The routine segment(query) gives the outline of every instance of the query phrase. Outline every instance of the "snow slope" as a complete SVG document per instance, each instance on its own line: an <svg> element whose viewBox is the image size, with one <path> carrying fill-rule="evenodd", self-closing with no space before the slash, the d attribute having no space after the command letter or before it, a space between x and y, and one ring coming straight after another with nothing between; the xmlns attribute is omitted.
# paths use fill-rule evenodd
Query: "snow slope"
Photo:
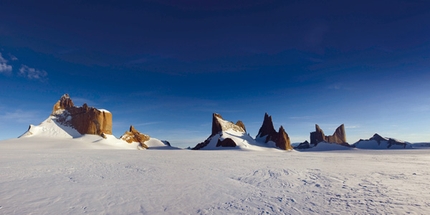
<svg viewBox="0 0 430 215"><path fill-rule="evenodd" d="M30 126L27 132L26 132L22 135L19 137L30 137L39 136L57 138L71 138L80 137L81 135L78 131L71 127L65 126L61 124L56 122L56 117L54 116L49 116L48 118L38 125L37 126L33 125L30 125Z"/></svg>
<svg viewBox="0 0 430 215"><path fill-rule="evenodd" d="M274 143L272 145L258 142L246 133L244 132L236 131L232 129L228 129L227 131L223 131L218 134L214 135L211 139L208 145L201 149L199 150L229 150L233 149L236 150L244 150L249 151L247 150L258 151L267 151L280 150L273 147ZM236 147L216 147L218 140L223 140L227 138L231 139L236 143Z"/></svg>
<svg viewBox="0 0 430 215"><path fill-rule="evenodd" d="M30 138L26 141L34 142L38 142L42 141L47 142L58 142L60 145L53 145L49 147L71 147L67 145L77 146L79 148L95 148L102 149L106 147L108 148L125 149L140 149L142 148L137 146L140 144L136 142L132 143L127 143L126 141L119 139L112 135L105 134L106 138L105 139L98 135L81 135L78 131L71 127L63 125L57 122L55 116L49 116L48 118L38 125L30 125L29 130L18 138ZM154 138L150 138L145 144L152 149L161 149L165 148L174 149L161 140ZM107 111L106 109L101 111ZM60 115L63 112L59 112Z"/></svg>
<svg viewBox="0 0 430 215"><path fill-rule="evenodd" d="M103 140L90 136L75 139L63 140L39 137L0 141L0 214L96 214L430 214L430 170L427 166L430 162L429 149L409 150L357 150L323 151L316 153L277 150L269 151L218 150L212 151L176 150L119 150L114 145L102 144ZM85 138L94 138L90 145Z"/></svg>

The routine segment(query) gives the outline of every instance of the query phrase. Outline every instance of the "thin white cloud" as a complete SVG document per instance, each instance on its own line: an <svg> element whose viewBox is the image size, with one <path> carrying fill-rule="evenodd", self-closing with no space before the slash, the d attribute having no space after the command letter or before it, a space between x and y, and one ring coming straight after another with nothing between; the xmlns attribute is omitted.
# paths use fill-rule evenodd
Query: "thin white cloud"
<svg viewBox="0 0 430 215"><path fill-rule="evenodd" d="M46 71L42 70L40 70L26 66L27 65L22 65L20 69L18 74L19 76L27 78L27 79L45 81L48 74Z"/></svg>
<svg viewBox="0 0 430 215"><path fill-rule="evenodd" d="M7 60L3 58L1 52L0 54L0 63L7 63Z"/></svg>
<svg viewBox="0 0 430 215"><path fill-rule="evenodd" d="M12 71L12 66L8 64L7 65L7 60L3 58L1 52L0 54L0 74L10 74Z"/></svg>
<svg viewBox="0 0 430 215"><path fill-rule="evenodd" d="M10 60L15 61L19 60L18 59L17 57L9 53Z"/></svg>
<svg viewBox="0 0 430 215"><path fill-rule="evenodd" d="M0 74L10 74L12 70L12 66L5 63L0 63Z"/></svg>
<svg viewBox="0 0 430 215"><path fill-rule="evenodd" d="M38 121L39 119L40 121L39 113L34 111L23 111L19 109L11 112L6 112L0 115L0 121L4 123L1 124L7 124L12 122L15 123L33 123Z"/></svg>

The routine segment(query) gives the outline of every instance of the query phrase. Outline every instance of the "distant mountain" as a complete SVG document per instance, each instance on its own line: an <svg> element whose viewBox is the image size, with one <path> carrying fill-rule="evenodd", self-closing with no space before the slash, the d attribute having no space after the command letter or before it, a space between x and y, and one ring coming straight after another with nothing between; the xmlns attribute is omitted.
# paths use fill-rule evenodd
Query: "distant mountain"
<svg viewBox="0 0 430 215"><path fill-rule="evenodd" d="M262 141L267 144L271 145L270 142L274 143L275 146L281 149L286 150L291 150L293 149L291 145L290 139L288 135L285 131L282 125L277 133L273 125L272 117L265 113L264 119L262 124L256 137L257 142L258 141Z"/></svg>
<svg viewBox="0 0 430 215"><path fill-rule="evenodd" d="M319 126L318 124L315 124L315 131L310 133L310 143L307 141L304 142L299 144L295 147L293 148L298 149L306 149L313 148L319 145L319 143L324 143L325 145L330 144L334 144L346 147L351 147L351 145L347 143L346 138L346 134L344 126L344 124L340 125L335 131L332 135L326 136L323 131ZM333 147L333 149L337 148L338 147ZM324 147L322 148L326 148L328 147Z"/></svg>
<svg viewBox="0 0 430 215"><path fill-rule="evenodd" d="M393 138L389 138L383 137L376 133L370 138L365 140L361 139L352 145L354 147L364 149L407 149L412 148L412 144L408 142L397 140Z"/></svg>

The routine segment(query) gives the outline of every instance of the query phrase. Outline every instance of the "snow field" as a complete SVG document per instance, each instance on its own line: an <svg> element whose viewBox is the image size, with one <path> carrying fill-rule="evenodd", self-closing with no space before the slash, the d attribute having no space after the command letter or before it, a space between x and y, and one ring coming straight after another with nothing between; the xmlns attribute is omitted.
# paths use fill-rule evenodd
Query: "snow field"
<svg viewBox="0 0 430 215"><path fill-rule="evenodd" d="M61 211L62 214L409 214L430 214L430 171L428 167L430 150L356 150L305 152L217 150L213 151L171 150L119 150L112 146L104 146L105 151L77 142L74 146L69 143L40 138L30 141L26 138L15 140L0 141L0 214L50 214Z"/></svg>

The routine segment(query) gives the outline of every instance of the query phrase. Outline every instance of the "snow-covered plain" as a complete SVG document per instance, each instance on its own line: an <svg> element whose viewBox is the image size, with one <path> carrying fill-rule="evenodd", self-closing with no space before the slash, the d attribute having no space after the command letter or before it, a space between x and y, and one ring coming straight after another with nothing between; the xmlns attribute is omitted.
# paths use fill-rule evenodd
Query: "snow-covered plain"
<svg viewBox="0 0 430 215"><path fill-rule="evenodd" d="M362 150L358 149L309 152L272 150L264 151L220 150L204 151L182 150L131 150L103 142L98 136L85 136L81 138L67 139L41 137L25 138L0 141L0 214L430 214L430 149L390 150Z"/></svg>

